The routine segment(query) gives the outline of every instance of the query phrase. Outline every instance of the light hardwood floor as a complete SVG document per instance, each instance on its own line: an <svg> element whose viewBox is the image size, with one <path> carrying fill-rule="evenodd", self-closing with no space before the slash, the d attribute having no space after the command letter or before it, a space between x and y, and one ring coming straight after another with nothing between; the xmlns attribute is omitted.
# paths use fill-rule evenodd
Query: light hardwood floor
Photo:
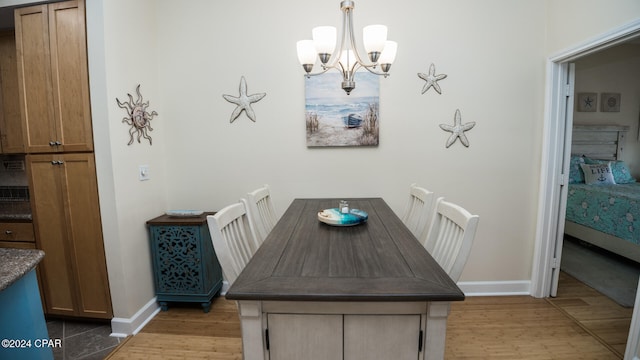
<svg viewBox="0 0 640 360"><path fill-rule="evenodd" d="M551 299L538 299L527 296L489 297L468 297L465 301L452 304L447 330L446 359L592 359L596 360L622 359L632 312L631 308L622 308L612 301L567 275L562 273L558 297ZM219 298L214 301L210 313L204 314L199 306L175 306L159 314L136 335L128 338L106 358L111 360L128 359L241 359L241 332L235 303Z"/></svg>

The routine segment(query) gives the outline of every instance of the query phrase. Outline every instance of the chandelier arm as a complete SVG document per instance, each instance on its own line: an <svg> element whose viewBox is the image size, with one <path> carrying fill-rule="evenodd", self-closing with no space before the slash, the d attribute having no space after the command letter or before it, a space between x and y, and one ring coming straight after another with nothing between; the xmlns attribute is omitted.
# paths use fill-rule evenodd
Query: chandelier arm
<svg viewBox="0 0 640 360"><path fill-rule="evenodd" d="M312 73L305 73L304 76L308 78L312 76L322 75L323 74L330 70L330 68L323 68L323 70L318 72Z"/></svg>
<svg viewBox="0 0 640 360"><path fill-rule="evenodd" d="M350 12L349 8L343 8L342 31L339 44L334 51L328 65L333 68L338 69L338 65L340 64L340 58L345 46L347 42L347 32L351 33L348 28L349 24L349 17ZM344 69L341 70L344 71Z"/></svg>
<svg viewBox="0 0 640 360"><path fill-rule="evenodd" d="M373 65L368 65L360 64L361 67L366 69L367 70L371 73L382 76L386 77L390 74L384 72L380 72L374 69L377 67Z"/></svg>
<svg viewBox="0 0 640 360"><path fill-rule="evenodd" d="M346 81L347 76L346 75L348 70L341 62L337 62L339 63L335 65L334 68L339 71L343 74L343 77Z"/></svg>
<svg viewBox="0 0 640 360"><path fill-rule="evenodd" d="M350 80L355 81L355 75L357 71L360 67L364 67L359 63L355 63L350 73Z"/></svg>
<svg viewBox="0 0 640 360"><path fill-rule="evenodd" d="M308 74L313 76L326 73L329 69L334 69L342 73L344 78L345 69L340 62L340 54L342 53L344 46L346 42L348 25L348 14L349 8L342 8L343 16L342 33L340 38L340 42L334 50L328 63L321 65L323 69L321 72Z"/></svg>
<svg viewBox="0 0 640 360"><path fill-rule="evenodd" d="M368 69L370 72L369 68L375 68L378 64L365 62L361 59L360 54L356 45L355 37L353 29L353 25L352 12L345 10L347 14L348 20L348 30L350 34L350 42L357 64Z"/></svg>

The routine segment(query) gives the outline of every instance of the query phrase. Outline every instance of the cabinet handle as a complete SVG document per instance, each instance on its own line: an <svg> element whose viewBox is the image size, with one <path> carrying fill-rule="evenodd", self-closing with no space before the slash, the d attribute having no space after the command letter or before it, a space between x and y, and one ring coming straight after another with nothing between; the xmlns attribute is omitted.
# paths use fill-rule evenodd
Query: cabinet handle
<svg viewBox="0 0 640 360"><path fill-rule="evenodd" d="M13 232L10 230L6 230L5 233L7 235L11 235Z"/></svg>
<svg viewBox="0 0 640 360"><path fill-rule="evenodd" d="M54 165L60 165L64 164L64 161L56 160L51 161L51 164Z"/></svg>
<svg viewBox="0 0 640 360"><path fill-rule="evenodd" d="M61 142L59 141L55 141L54 145L55 144L57 146L61 145Z"/></svg>
<svg viewBox="0 0 640 360"><path fill-rule="evenodd" d="M51 141L50 140L49 145L53 147L53 146L57 146L61 145L61 142L59 141Z"/></svg>

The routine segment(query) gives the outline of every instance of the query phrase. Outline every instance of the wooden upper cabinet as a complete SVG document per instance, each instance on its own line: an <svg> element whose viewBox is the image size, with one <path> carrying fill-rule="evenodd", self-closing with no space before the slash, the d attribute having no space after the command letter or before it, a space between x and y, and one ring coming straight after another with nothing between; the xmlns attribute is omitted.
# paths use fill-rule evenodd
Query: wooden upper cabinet
<svg viewBox="0 0 640 360"><path fill-rule="evenodd" d="M16 38L13 31L4 31L0 33L0 106L0 144L2 148L2 153L24 153L24 144L22 136L22 120L20 117L20 99L18 95L18 71L16 57Z"/></svg>
<svg viewBox="0 0 640 360"><path fill-rule="evenodd" d="M15 9L15 23L18 76L24 142L27 153L93 151L86 45L85 16L84 1L76 0Z"/></svg>
<svg viewBox="0 0 640 360"><path fill-rule="evenodd" d="M25 153L23 142L18 84L15 35L13 31L4 31L0 33L0 131L0 144L2 153Z"/></svg>

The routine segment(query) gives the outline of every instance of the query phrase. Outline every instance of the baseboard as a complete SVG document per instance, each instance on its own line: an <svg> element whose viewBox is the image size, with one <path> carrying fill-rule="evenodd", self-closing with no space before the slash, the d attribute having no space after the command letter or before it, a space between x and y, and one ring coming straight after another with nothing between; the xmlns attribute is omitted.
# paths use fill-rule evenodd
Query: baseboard
<svg viewBox="0 0 640 360"><path fill-rule="evenodd" d="M111 336L116 337L126 337L130 335L135 335L157 314L160 310L156 297L154 297L130 318L112 318L111 323L112 331Z"/></svg>
<svg viewBox="0 0 640 360"><path fill-rule="evenodd" d="M526 295L531 295L531 280L523 280L521 281L480 281L458 282L457 284L460 289L464 292L466 296L503 296Z"/></svg>
<svg viewBox="0 0 640 360"><path fill-rule="evenodd" d="M220 293L220 296L225 296L230 286L229 285L228 281L224 280L223 281L223 282Z"/></svg>

